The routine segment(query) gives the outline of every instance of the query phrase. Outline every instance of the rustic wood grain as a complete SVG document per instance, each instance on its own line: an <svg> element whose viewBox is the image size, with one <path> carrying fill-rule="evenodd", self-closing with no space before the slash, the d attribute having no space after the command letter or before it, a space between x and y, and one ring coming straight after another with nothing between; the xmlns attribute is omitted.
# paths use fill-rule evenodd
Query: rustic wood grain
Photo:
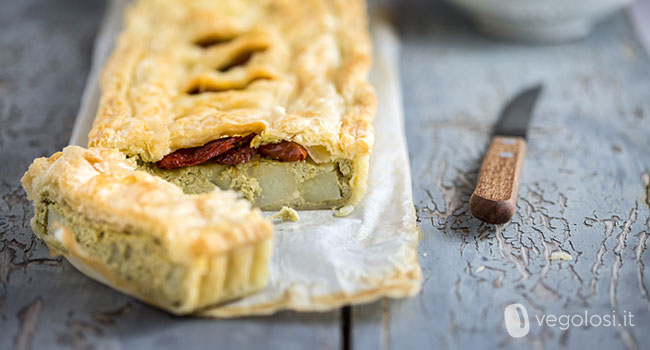
<svg viewBox="0 0 650 350"><path fill-rule="evenodd" d="M0 127L0 349L36 350L41 349L237 349L247 347L265 349L300 349L304 348L335 349L341 346L340 312L304 314L285 312L269 317L245 318L225 321L174 317L138 302L84 276L61 258L51 259L43 243L35 239L29 226L32 210L18 181L34 157L50 155L67 144L89 67L92 45L104 8L103 1L77 0L27 0L15 1L1 0L0 5Z"/></svg>
<svg viewBox="0 0 650 350"><path fill-rule="evenodd" d="M650 343L650 271L650 255L647 251L650 228L650 209L646 201L650 167L650 60L632 35L627 18L618 14L604 23L585 41L551 46L534 46L496 41L476 35L468 22L449 7L431 2L403 0L394 6L403 42L401 63L407 134L413 176L414 198L421 227L420 256L424 278L423 291L412 300L388 301L387 309L378 303L352 308L354 348L411 349L647 349ZM504 103L513 93L540 80L545 84L545 93L538 102L532 123L515 216L508 224L495 226L483 223L471 216L467 203L476 183L480 162L489 142L490 131ZM536 314L599 314L633 312L636 327L601 327L560 329L532 324L528 336L513 340L506 332L503 320L504 306L516 302L524 304L533 323ZM564 261L558 258L568 254L573 259Z"/></svg>
<svg viewBox="0 0 650 350"><path fill-rule="evenodd" d="M526 147L526 141L520 137L512 137L494 136L484 158L479 173L476 188L470 197L469 206L472 214L475 218L491 224L503 224L509 221L514 214Z"/></svg>

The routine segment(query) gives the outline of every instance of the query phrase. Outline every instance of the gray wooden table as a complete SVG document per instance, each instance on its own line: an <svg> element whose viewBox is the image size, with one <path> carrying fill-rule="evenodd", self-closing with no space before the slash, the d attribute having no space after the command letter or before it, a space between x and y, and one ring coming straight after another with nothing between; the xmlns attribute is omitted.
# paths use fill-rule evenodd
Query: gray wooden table
<svg viewBox="0 0 650 350"><path fill-rule="evenodd" d="M466 21L446 6L427 1L394 1L392 7L403 41L401 67L414 196L421 229L420 258L424 275L423 291L412 300L387 300L325 313L282 312L273 316L223 320L175 318L87 279L63 260L50 258L43 244L33 238L27 222L33 213L18 180L34 157L48 155L66 145L89 65L92 43L105 4L97 0L2 0L0 7L0 265L0 349L167 349L244 348L283 349L305 348L400 349L559 348L646 349L650 348L650 252L646 252L650 233L650 61L634 37L626 17L620 13L604 23L585 41L555 46L530 46L499 42L477 36ZM470 216L467 204L492 125L502 104L519 88L541 80L547 87L533 122L516 215L511 223L501 226L484 225ZM613 314L633 313L633 327L538 326L538 317ZM528 311L531 332L523 338L510 338L504 326L503 308L512 303L522 303Z"/></svg>

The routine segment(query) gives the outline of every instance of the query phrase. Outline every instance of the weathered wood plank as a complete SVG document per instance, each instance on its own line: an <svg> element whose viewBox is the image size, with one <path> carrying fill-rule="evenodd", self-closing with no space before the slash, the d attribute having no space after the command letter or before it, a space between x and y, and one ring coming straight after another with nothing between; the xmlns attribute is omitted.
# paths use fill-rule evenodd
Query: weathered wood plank
<svg viewBox="0 0 650 350"><path fill-rule="evenodd" d="M648 343L649 312L647 239L650 231L646 199L650 178L649 140L650 85L648 60L632 38L623 17L610 21L585 42L551 47L530 47L499 43L476 37L467 24L444 7L404 1L397 10L404 38L402 73L416 203L422 223L421 259L426 280L422 294L414 300L371 304L353 308L353 342L356 348L459 347L570 347L644 348ZM83 277L64 262L48 260L44 247L32 239L27 220L32 214L17 181L33 157L48 154L66 144L88 66L90 48L101 11L99 2L66 0L51 3L43 1L4 2L0 14L0 63L0 86L0 253L0 348L93 347L97 348L238 346L242 344L289 348L311 345L329 348L340 346L339 313L300 315L287 312L274 317L221 321L177 319L143 305ZM516 220L499 231L470 218L466 205L487 139L488 129L506 98L520 87L541 78L547 83L547 93L540 105L531 137ZM533 324L530 335L517 341L506 336L501 315L506 304L517 301L527 305L530 314L608 313L612 308L634 312L635 328L541 329ZM549 260L553 251L570 253L572 261Z"/></svg>
<svg viewBox="0 0 650 350"><path fill-rule="evenodd" d="M621 14L602 24L586 41L554 46L531 46L493 41L476 35L467 22L447 7L435 3L404 1L396 8L403 39L402 66L407 135L411 159L415 202L422 229L420 256L425 280L421 294L412 300L389 301L389 309L382 314L379 304L353 308L354 340L358 348L379 343L382 348L402 349L423 348L573 348L644 349L650 344L649 254L650 210L646 201L650 164L650 61L631 33L627 20ZM489 130L505 100L520 89L541 80L546 88L532 125L517 209L513 222L500 227L486 225L472 218L467 205L489 137ZM563 332L559 327L539 327L534 315L584 314L586 309L590 314L633 313L636 327L573 327ZM502 319L505 305L517 302L526 306L531 320L530 334L520 339L509 338ZM553 260L553 253L568 253L571 261Z"/></svg>
<svg viewBox="0 0 650 350"><path fill-rule="evenodd" d="M217 320L176 318L131 299L85 277L60 258L52 260L43 244L34 239L28 223L32 210L18 181L34 157L51 154L66 145L87 73L94 36L103 12L103 1L66 0L53 1L25 0L12 2L4 1L0 6L0 129L0 255L0 349L49 349L53 348L136 349L154 348L158 349L255 348L271 349L340 348L340 312L302 314L285 312L269 317Z"/></svg>

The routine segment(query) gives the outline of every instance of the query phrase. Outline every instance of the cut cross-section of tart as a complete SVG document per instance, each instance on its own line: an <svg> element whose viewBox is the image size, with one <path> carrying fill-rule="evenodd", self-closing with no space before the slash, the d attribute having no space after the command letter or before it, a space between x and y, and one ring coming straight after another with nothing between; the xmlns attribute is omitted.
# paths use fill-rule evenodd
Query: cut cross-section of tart
<svg viewBox="0 0 650 350"><path fill-rule="evenodd" d="M127 12L123 31L103 72L100 83L102 94L96 118L89 136L89 146L115 148L137 161L140 168L180 186L188 193L207 192L217 187L238 189L257 206L271 211L286 206L298 209L332 208L356 203L365 191L369 157L374 139L372 124L376 106L376 98L367 78L370 62L370 46L364 0L337 0L315 1L293 0L225 0L221 1L137 0Z"/></svg>
<svg viewBox="0 0 650 350"><path fill-rule="evenodd" d="M236 192L218 190L203 194L185 194L180 188L146 172L137 170L135 162L116 150L95 148L87 149L70 146L48 158L37 158L21 180L29 199L33 201L35 214L31 222L33 230L48 246L54 255L62 255L86 275L142 300L177 314L183 314L254 293L266 285L271 251L272 227L248 201L240 198Z"/></svg>

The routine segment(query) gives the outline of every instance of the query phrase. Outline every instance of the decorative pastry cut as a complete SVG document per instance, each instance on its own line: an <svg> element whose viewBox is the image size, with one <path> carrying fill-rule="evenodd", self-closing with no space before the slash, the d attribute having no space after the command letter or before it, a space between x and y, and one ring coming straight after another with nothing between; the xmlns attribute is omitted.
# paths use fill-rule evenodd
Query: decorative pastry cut
<svg viewBox="0 0 650 350"><path fill-rule="evenodd" d="M203 48L209 48L213 46L220 45L227 43L233 40L235 38L232 36L228 36L218 35L212 34L214 35L208 35L195 40L194 43L199 46Z"/></svg>
<svg viewBox="0 0 650 350"><path fill-rule="evenodd" d="M219 70L220 72L224 73L235 67L239 66L243 66L248 63L254 54L258 52L262 52L267 48L250 48L246 50L241 52L240 52L233 58L228 62L220 67Z"/></svg>
<svg viewBox="0 0 650 350"><path fill-rule="evenodd" d="M235 81L229 84L225 84L218 82L214 82L209 79L199 80L193 83L186 93L189 95L195 95L212 92L223 92L235 90L244 90L248 88L248 86L254 82L261 80L268 80L268 78L262 77L255 77L250 79L241 81Z"/></svg>
<svg viewBox="0 0 650 350"><path fill-rule="evenodd" d="M53 253L63 255L76 267L88 276L147 302L177 314L184 314L248 295L262 289L267 283L271 248L272 226L246 200L238 198L236 192L216 190L206 194L195 195L185 194L178 187L148 173L136 170L136 164L117 150L70 146L48 158L37 158L21 180L29 198L33 202L35 215L31 222L32 229L48 246Z"/></svg>
<svg viewBox="0 0 650 350"><path fill-rule="evenodd" d="M125 27L103 72L100 83L102 94L96 119L89 135L89 146L114 148L137 160L140 168L180 185L188 193L208 191L215 187L238 189L256 205L264 209L280 209L284 204L298 209L339 207L356 203L365 190L369 156L374 139L372 124L377 100L366 78L370 64L370 50L365 4L362 0L305 1L301 0L231 0L198 2L181 0L138 0L132 5L125 18ZM249 141L227 147L229 143L254 134ZM269 174L252 175L254 169L267 169ZM325 190L314 192L314 183Z"/></svg>

